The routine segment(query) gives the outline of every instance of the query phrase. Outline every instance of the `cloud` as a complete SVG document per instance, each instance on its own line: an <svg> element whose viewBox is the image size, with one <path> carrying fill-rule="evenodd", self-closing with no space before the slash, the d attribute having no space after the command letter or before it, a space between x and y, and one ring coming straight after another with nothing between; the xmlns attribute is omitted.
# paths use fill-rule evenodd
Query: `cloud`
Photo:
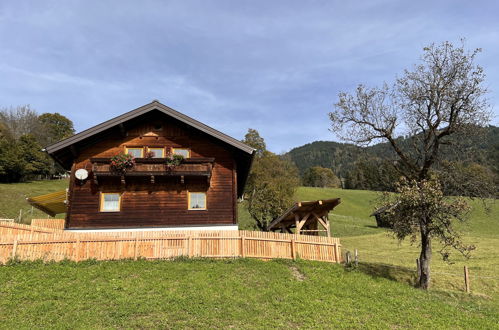
<svg viewBox="0 0 499 330"><path fill-rule="evenodd" d="M352 90L357 84L379 85L384 81L389 81L416 62L426 44L445 40L456 41L466 36L470 48L481 47L485 50L479 59L489 77L488 84L492 90L490 98L494 106L499 100L499 92L493 88L499 85L499 48L497 41L499 30L495 15L499 8L495 2L484 2L480 6L464 1L423 1L403 2L392 0L350 2L303 1L150 1L110 1L89 3L85 1L0 2L0 98L4 106L29 103L41 111L58 110L74 120L76 128L81 130L155 99L240 139L249 127L258 129L272 150L281 151L319 139L333 139L327 116L340 91Z"/></svg>

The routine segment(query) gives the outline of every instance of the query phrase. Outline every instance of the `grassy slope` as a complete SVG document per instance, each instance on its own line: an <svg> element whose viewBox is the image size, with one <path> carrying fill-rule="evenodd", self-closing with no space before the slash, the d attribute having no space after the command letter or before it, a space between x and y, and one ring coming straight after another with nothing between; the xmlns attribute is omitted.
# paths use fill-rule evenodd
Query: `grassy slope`
<svg viewBox="0 0 499 330"><path fill-rule="evenodd" d="M491 214L485 213L478 202L473 202L475 207L469 225L463 226L466 241L478 246L470 261L455 257L456 263L452 265L442 262L436 252L432 267L434 274L432 281L434 291L429 294L421 293L405 284L414 282L414 261L418 254L417 248L405 242L400 244L389 236L385 230L376 228L374 219L369 217L376 192L333 189L299 188L296 200L309 200L342 197L342 202L331 215L333 234L342 238L343 250L359 249L361 263L360 272L345 273L334 265L300 262L299 266L309 279L295 284L290 277L289 264L280 262L259 263L255 261L221 262L200 261L196 263L107 263L99 264L85 263L81 265L63 264L45 266L28 264L0 268L0 283L8 283L0 289L0 324L12 325L15 320L23 319L26 327L35 320L51 326L50 318L56 319L59 324L103 326L130 324L134 326L160 326L173 321L177 326L218 325L216 318L223 314L220 325L247 326L251 325L310 326L313 321L356 326L367 324L379 326L419 324L428 325L426 318L421 316L438 309L441 319L431 321L433 325L483 325L490 320L489 310L499 311L499 206L493 205ZM64 189L67 183L62 181L0 185L0 216L15 217L20 207L30 210L24 199L25 195L31 196ZM473 296L467 297L458 292L462 290L462 268L464 264L470 266ZM240 205L240 225L244 228L251 228L251 221L244 205ZM160 300L139 306L149 296ZM397 311L410 311L397 322ZM318 300L325 304L326 315L322 315ZM224 292L226 284L232 294L228 299ZM268 317L269 312L276 305L278 312ZM423 302L418 308L421 314L413 313L412 309ZM244 274L241 281L231 278ZM292 301L302 308L288 306ZM15 312L27 317L16 318ZM457 319L448 318L450 314L457 315ZM34 217L43 215L35 210ZM178 292L179 286L188 290ZM135 307L127 309L127 302ZM476 278L477 275L494 278ZM222 279L223 288L216 279ZM62 289L74 286L75 290ZM290 286L290 292L282 286ZM88 295L90 299L80 299Z"/></svg>
<svg viewBox="0 0 499 330"><path fill-rule="evenodd" d="M481 298L421 291L381 277L373 278L361 272L349 272L339 265L315 262L274 260L267 262L255 260L231 260L139 261L63 263L45 265L38 263L14 264L0 269L0 328L105 328L109 327L128 328L223 328L234 327L239 328L354 327L389 328L399 327L438 328L493 328L499 321L497 312ZM297 279L296 273L304 276L304 280Z"/></svg>
<svg viewBox="0 0 499 330"><path fill-rule="evenodd" d="M387 231L383 229L376 228L374 218L369 216L374 208L373 203L377 196L376 192L349 190L310 188L302 187L297 191L296 200L311 200L338 197L342 198L342 202L332 213L330 217L333 235L341 237L344 251L358 249L360 256L360 260L366 263L364 267L366 272L411 283L414 279L415 260L419 253L417 245L412 246L409 241L399 242L391 237ZM499 307L499 206L496 202L490 204L491 209L490 213L485 212L482 203L476 200L471 202L473 209L468 223L459 226L463 234L463 239L466 243L475 245L476 249L472 254L471 258L467 260L456 252L451 255L452 264L443 262L438 252L441 245L434 244L434 255L432 266L434 274L432 282L433 288L439 290L463 290L463 266L467 265L470 270L473 291L478 294L485 294L493 298ZM390 266L400 266L410 269L407 271L403 268L395 268Z"/></svg>
<svg viewBox="0 0 499 330"><path fill-rule="evenodd" d="M24 183L8 184L0 184L0 218L18 218L21 209L23 216L23 222L28 223L30 222L32 218L47 218L46 214L36 209L32 209L30 205L25 201L26 197L31 197L54 192L66 189L68 186L68 180L54 180L52 181L37 181ZM64 214L56 216L58 218L63 218Z"/></svg>

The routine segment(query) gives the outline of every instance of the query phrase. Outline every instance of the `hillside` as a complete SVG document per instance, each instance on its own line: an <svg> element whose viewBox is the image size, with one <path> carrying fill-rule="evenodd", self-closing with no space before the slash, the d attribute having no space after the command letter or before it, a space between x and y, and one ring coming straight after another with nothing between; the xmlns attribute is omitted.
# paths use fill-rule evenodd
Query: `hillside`
<svg viewBox="0 0 499 330"><path fill-rule="evenodd" d="M6 184L0 183L0 218L16 218L17 222L20 214L22 214L22 222L29 223L32 218L47 218L46 214L38 210L31 207L26 201L26 197L31 197L54 192L66 189L68 186L68 182L65 178L61 180L40 181ZM65 215L58 215L57 218L63 218Z"/></svg>
<svg viewBox="0 0 499 330"><path fill-rule="evenodd" d="M316 166L331 168L339 176L345 177L348 170L352 168L355 162L361 158L371 157L375 157L383 159L392 159L394 156L390 146L386 143L382 143L367 147L359 147L346 143L341 143L330 141L317 141L294 148L284 155L295 163L301 174L309 167ZM463 147L468 147L472 146L477 147L481 151L474 161L490 167L496 167L499 160L499 127L491 126L486 129L484 138L477 139L476 141L470 141ZM399 137L399 141L402 146L407 148L409 141ZM449 154L447 158L451 159L453 157Z"/></svg>
<svg viewBox="0 0 499 330"><path fill-rule="evenodd" d="M38 327L43 328L275 328L323 327L330 328L415 328L494 328L499 321L497 308L485 299L462 294L452 295L435 292L424 292L380 276L367 275L359 271L347 271L340 265L316 262L274 260L269 262L248 259L224 260L181 259L174 261L158 261L66 262L54 264L24 263L0 267L0 282L5 284L0 289L0 327L5 329Z"/></svg>
<svg viewBox="0 0 499 330"><path fill-rule="evenodd" d="M387 231L376 227L374 219L370 216L377 193L368 191L301 187L297 192L295 200L309 200L340 197L343 201L330 215L333 235L341 238L343 252L359 249L360 268L349 271L338 265L317 262L276 260L268 262L253 260L204 260L96 262L88 261L77 264L70 262L45 265L38 263L22 263L0 268L0 283L8 283L0 288L0 328L26 327L35 324L39 327L82 327L87 328L134 327L235 327L239 328L272 327L282 328L324 325L332 327L370 327L377 328L418 326L422 328L491 328L497 325L499 312L499 204L490 203L491 213L486 213L479 201L471 201L474 207L469 224L461 226L465 241L477 247L468 261L454 253L451 264L443 262L438 254L439 245L435 243L432 267L432 288L429 293L412 288L415 279L414 262L419 249L405 241L400 244L389 235ZM20 207L27 208L23 197L65 188L65 181L41 181L32 183L1 185L0 214L10 214ZM466 264L470 270L472 295L463 294L462 268ZM250 228L252 222L242 202L239 214L240 228ZM437 311L437 317L429 317Z"/></svg>
<svg viewBox="0 0 499 330"><path fill-rule="evenodd" d="M418 246L411 246L408 241L400 244L382 229L376 227L374 218L369 217L373 210L377 193L372 191L301 187L297 192L294 200L311 200L340 197L343 202L332 212L330 217L333 235L341 238L344 251L358 249L361 257L361 261L369 263L370 271L382 272L393 279L405 283L413 282L414 261L418 254ZM465 242L477 246L469 261L453 253L453 264L444 263L438 253L438 246L436 244L432 269L443 274L433 276L433 288L439 290L462 291L462 266L468 265L473 279L473 292L489 295L499 302L499 279L496 275L499 268L499 204L490 201L491 212L486 213L480 201L471 201L473 208L469 223L461 226ZM30 183L8 184L0 185L0 216L14 217L19 214L19 209L23 208L24 222L29 223L31 218L47 216L35 209L31 215L31 208L25 201L25 196L31 196L64 189L68 182L62 180L58 181L39 181ZM239 204L239 224L241 229L255 229L243 202Z"/></svg>
<svg viewBox="0 0 499 330"><path fill-rule="evenodd" d="M340 237L343 247L343 251L358 249L365 272L377 274L401 282L410 284L414 283L415 260L418 256L419 252L417 244L412 246L409 241L399 242L391 236L387 230L376 227L375 219L369 216L374 209L377 193L372 191L323 188L300 187L295 196L295 200L313 200L340 197L343 201L330 215L332 236ZM432 269L434 273L432 280L432 289L454 292L462 292L463 284L462 273L464 264L469 267L473 282L473 292L490 296L499 308L499 277L497 273L499 266L499 204L493 201L489 201L490 212L486 212L482 203L477 200L470 200L473 209L466 224L458 226L463 235L464 242L475 246L470 259L466 259L456 252L451 255L451 263L444 262L438 252L441 245L434 244L434 255L432 263ZM239 210L240 227L247 229L251 228L251 219L243 203Z"/></svg>

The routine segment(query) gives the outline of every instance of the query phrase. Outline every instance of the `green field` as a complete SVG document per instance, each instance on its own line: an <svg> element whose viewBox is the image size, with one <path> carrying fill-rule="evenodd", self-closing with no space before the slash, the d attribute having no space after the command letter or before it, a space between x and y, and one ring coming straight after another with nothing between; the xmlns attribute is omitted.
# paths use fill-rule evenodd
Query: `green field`
<svg viewBox="0 0 499 330"><path fill-rule="evenodd" d="M343 201L330 215L333 235L341 238L343 251L358 249L361 263L357 269L349 270L339 265L302 261L212 260L142 261L62 263L55 264L23 263L0 267L0 328L62 327L99 328L195 327L278 328L299 327L366 327L381 328L394 327L447 328L499 328L499 205L491 203L491 213L485 212L480 202L474 201L469 223L461 226L465 241L475 245L476 249L468 261L454 253L453 264L445 263L439 258L438 245L434 246L432 288L428 293L413 288L418 247L393 239L387 230L376 228L374 218L370 217L376 197L375 192L335 189L299 188L295 200L310 200L340 197ZM53 181L6 185L0 185L0 216L14 217L21 208L30 211L23 197L65 189L66 181ZM463 265L470 268L472 295L463 293ZM246 229L253 227L243 202L239 208L240 227ZM35 210L33 217L42 215Z"/></svg>
<svg viewBox="0 0 499 330"><path fill-rule="evenodd" d="M134 261L63 263L52 264L24 263L0 268L0 327L5 329L20 328L260 328L296 328L300 327L343 328L478 328L489 329L497 327L499 321L497 310L483 298L422 291L382 277L373 277L357 271L347 271L340 265L316 262L275 260L267 262L256 260L222 260Z"/></svg>
<svg viewBox="0 0 499 330"><path fill-rule="evenodd" d="M323 199L340 197L342 202L330 215L332 235L340 237L343 247L343 252L358 250L361 265L360 269L367 273L392 279L404 283L412 284L414 280L415 266L419 251L417 245L411 246L410 242L406 241L400 242L392 237L388 230L377 228L374 218L369 216L374 209L374 203L377 197L377 192L367 191L301 187L294 198L298 201ZM481 201L475 200L470 202L473 208L467 223L459 225L465 242L476 246L476 250L472 252L471 259L466 259L456 252L451 255L451 263L443 262L440 256L438 243L434 245L434 256L432 264L433 275L432 282L433 289L454 292L461 292L464 286L463 273L464 264L469 267L471 279L471 288L473 293L495 301L499 307L499 205L492 201L488 202L490 213L486 212ZM250 228L251 218L242 203L239 210L241 226Z"/></svg>

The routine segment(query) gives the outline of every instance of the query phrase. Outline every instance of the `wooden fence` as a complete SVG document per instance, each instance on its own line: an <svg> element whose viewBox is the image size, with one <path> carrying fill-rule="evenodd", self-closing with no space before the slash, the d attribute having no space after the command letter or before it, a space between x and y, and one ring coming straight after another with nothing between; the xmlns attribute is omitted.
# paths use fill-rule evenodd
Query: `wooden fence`
<svg viewBox="0 0 499 330"><path fill-rule="evenodd" d="M32 219L31 224L33 226L46 228L53 229L64 229L65 221L65 219L57 219L50 218L46 219Z"/></svg>
<svg viewBox="0 0 499 330"><path fill-rule="evenodd" d="M148 259L168 259L182 256L191 257L229 258L242 257L266 259L276 258L293 259L298 258L330 262L341 262L341 246L338 238L248 231L160 231L85 233L66 232L62 230L46 229L19 224L1 223L0 228L0 262L4 263L11 259L57 261L67 259L77 261L88 259L106 260L133 259L143 258Z"/></svg>

